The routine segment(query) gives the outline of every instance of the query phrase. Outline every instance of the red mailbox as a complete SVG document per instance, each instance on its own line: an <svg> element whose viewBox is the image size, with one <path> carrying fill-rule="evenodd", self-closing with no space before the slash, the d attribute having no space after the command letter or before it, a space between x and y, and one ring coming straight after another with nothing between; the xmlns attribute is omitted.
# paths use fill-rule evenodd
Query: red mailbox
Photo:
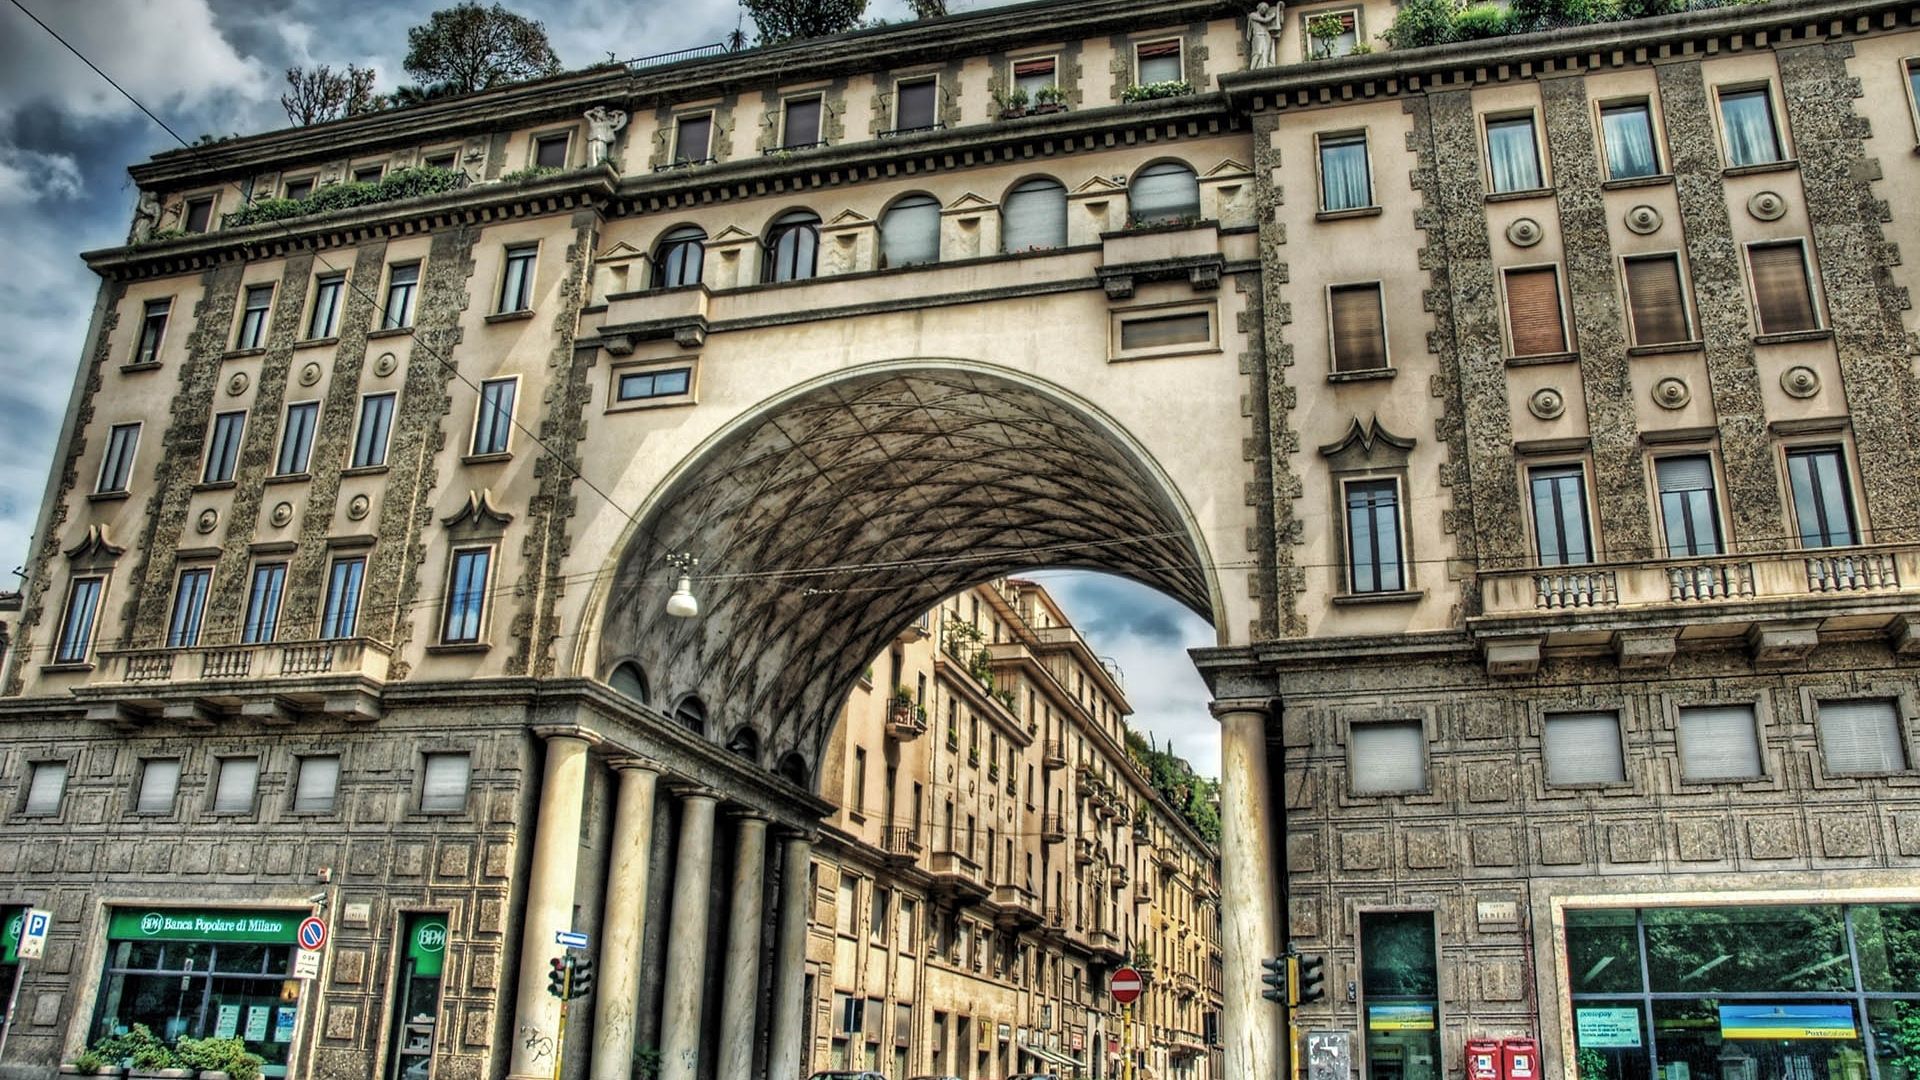
<svg viewBox="0 0 1920 1080"><path fill-rule="evenodd" d="M1502 1080L1539 1080L1540 1072L1537 1044L1534 1039L1525 1037L1500 1039L1499 1048Z"/></svg>
<svg viewBox="0 0 1920 1080"><path fill-rule="evenodd" d="M1501 1057L1499 1043L1490 1039L1469 1039L1466 1044L1466 1080L1501 1080Z"/></svg>

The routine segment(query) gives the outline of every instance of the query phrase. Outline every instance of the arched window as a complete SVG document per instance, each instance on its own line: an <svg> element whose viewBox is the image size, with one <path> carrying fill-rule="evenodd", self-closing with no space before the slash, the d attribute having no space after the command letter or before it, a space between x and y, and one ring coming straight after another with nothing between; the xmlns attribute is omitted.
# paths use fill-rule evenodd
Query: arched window
<svg viewBox="0 0 1920 1080"><path fill-rule="evenodd" d="M629 662L623 662L614 668L607 680L610 687L620 693L642 703L647 702L647 689L644 675L636 664Z"/></svg>
<svg viewBox="0 0 1920 1080"><path fill-rule="evenodd" d="M809 787L809 769L805 760L798 752L791 752L782 758L777 769L778 775L792 784L804 788Z"/></svg>
<svg viewBox="0 0 1920 1080"><path fill-rule="evenodd" d="M764 281L777 283L810 279L816 274L819 216L807 211L792 211L775 220L766 237Z"/></svg>
<svg viewBox="0 0 1920 1080"><path fill-rule="evenodd" d="M895 202L883 216L880 225L881 263L882 267L898 267L937 262L939 257L940 221L939 204L933 197L926 195L912 195Z"/></svg>
<svg viewBox="0 0 1920 1080"><path fill-rule="evenodd" d="M675 721L697 734L705 735L707 715L703 704L697 696L689 695L680 701L674 712Z"/></svg>
<svg viewBox="0 0 1920 1080"><path fill-rule="evenodd" d="M734 732L728 741L726 747L728 751L751 761L759 761L760 741L757 732L749 726L743 726Z"/></svg>
<svg viewBox="0 0 1920 1080"><path fill-rule="evenodd" d="M1150 225L1197 219L1199 215L1199 193L1196 174L1190 167L1178 162L1164 162L1147 167L1135 176L1129 188L1130 218L1134 224Z"/></svg>
<svg viewBox="0 0 1920 1080"><path fill-rule="evenodd" d="M1023 182L1007 195L1002 207L1002 251L1009 253L1066 246L1067 235L1066 190L1064 185L1052 179L1042 178Z"/></svg>
<svg viewBox="0 0 1920 1080"><path fill-rule="evenodd" d="M688 225L672 229L663 236L656 250L652 285L657 288L669 288L700 283L702 275L706 234L700 227Z"/></svg>

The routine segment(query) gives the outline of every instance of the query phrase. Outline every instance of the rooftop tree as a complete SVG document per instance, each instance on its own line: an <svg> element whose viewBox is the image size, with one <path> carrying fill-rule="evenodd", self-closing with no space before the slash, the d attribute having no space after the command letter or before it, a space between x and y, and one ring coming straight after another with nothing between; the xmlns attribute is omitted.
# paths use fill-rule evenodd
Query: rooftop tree
<svg viewBox="0 0 1920 1080"><path fill-rule="evenodd" d="M403 66L408 73L425 86L443 85L458 93L469 93L558 73L561 67L541 23L507 10L498 2L487 8L472 1L434 11L425 24L408 30L408 50Z"/></svg>

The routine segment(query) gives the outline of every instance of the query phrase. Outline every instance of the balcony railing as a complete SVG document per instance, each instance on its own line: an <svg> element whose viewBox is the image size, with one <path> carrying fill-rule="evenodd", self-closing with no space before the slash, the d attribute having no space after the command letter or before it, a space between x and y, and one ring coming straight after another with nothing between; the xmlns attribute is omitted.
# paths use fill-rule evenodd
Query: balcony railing
<svg viewBox="0 0 1920 1080"><path fill-rule="evenodd" d="M1066 750L1064 740L1050 740L1045 743L1043 753L1043 766L1048 769L1063 768L1067 762Z"/></svg>
<svg viewBox="0 0 1920 1080"><path fill-rule="evenodd" d="M904 742L915 739L927 731L928 719L924 708L911 701L902 701L897 699L889 702L886 728L887 736Z"/></svg>
<svg viewBox="0 0 1920 1080"><path fill-rule="evenodd" d="M917 830L912 827L889 827L884 830L883 845L888 855L894 858L910 862L918 858L923 849Z"/></svg>
<svg viewBox="0 0 1920 1080"><path fill-rule="evenodd" d="M388 677L389 653L386 647L363 637L333 640L167 649L103 650L100 654L101 666L91 684L144 686L173 682L291 679L357 675L381 683Z"/></svg>
<svg viewBox="0 0 1920 1080"><path fill-rule="evenodd" d="M1725 604L1910 591L1920 584L1920 545L1889 545L1705 559L1675 560L1568 568L1533 568L1486 573L1482 577L1482 611L1489 617L1536 615L1547 612Z"/></svg>
<svg viewBox="0 0 1920 1080"><path fill-rule="evenodd" d="M1042 828L1043 842L1050 843L1063 842L1066 838L1066 826L1065 815L1056 813L1049 813L1044 816Z"/></svg>

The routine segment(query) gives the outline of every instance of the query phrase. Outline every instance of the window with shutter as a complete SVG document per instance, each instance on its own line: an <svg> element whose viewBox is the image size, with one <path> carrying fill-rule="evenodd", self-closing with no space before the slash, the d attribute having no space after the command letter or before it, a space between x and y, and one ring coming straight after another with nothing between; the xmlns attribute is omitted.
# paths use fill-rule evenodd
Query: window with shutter
<svg viewBox="0 0 1920 1080"><path fill-rule="evenodd" d="M1049 57L1027 59L1014 62L1012 71L1015 88L1027 92L1029 99L1039 90L1055 85L1055 57Z"/></svg>
<svg viewBox="0 0 1920 1080"><path fill-rule="evenodd" d="M1760 332L1764 334L1785 333L1817 329L1819 324L1809 281L1803 241L1790 241L1749 245L1748 254Z"/></svg>
<svg viewBox="0 0 1920 1080"><path fill-rule="evenodd" d="M783 148L802 148L812 146L820 142L821 99L816 97L801 100L789 101L786 105L781 144Z"/></svg>
<svg viewBox="0 0 1920 1080"><path fill-rule="evenodd" d="M1653 345L1689 341L1692 337L1682 286L1678 257L1672 253L1628 258L1625 262L1625 273L1633 338L1636 345Z"/></svg>
<svg viewBox="0 0 1920 1080"><path fill-rule="evenodd" d="M1662 516L1669 554L1673 556L1700 556L1720 554L1722 550L1712 463L1707 454L1660 458L1655 464Z"/></svg>
<svg viewBox="0 0 1920 1080"><path fill-rule="evenodd" d="M1186 345L1207 344L1212 341L1210 312L1198 311L1146 317L1122 319L1120 323L1120 348L1124 352L1170 348Z"/></svg>
<svg viewBox="0 0 1920 1080"><path fill-rule="evenodd" d="M1755 710L1751 705L1685 707L1679 710L1677 738L1682 778L1689 781L1753 779L1763 777Z"/></svg>
<svg viewBox="0 0 1920 1080"><path fill-rule="evenodd" d="M1822 701L1818 703L1817 718L1824 770L1829 775L1878 774L1906 771L1908 763L1900 715L1894 702L1889 699L1846 701Z"/></svg>
<svg viewBox="0 0 1920 1080"><path fill-rule="evenodd" d="M1163 162L1145 168L1132 179L1128 191L1130 221L1138 225L1167 224L1198 219L1200 210L1199 191L1196 173L1186 165L1176 162Z"/></svg>
<svg viewBox="0 0 1920 1080"><path fill-rule="evenodd" d="M1336 372L1375 371L1388 367L1381 288L1379 283L1334 286L1330 290L1330 319L1333 360L1332 370Z"/></svg>
<svg viewBox="0 0 1920 1080"><path fill-rule="evenodd" d="M212 810L216 813L246 813L252 810L258 775L258 759L254 757L220 758Z"/></svg>
<svg viewBox="0 0 1920 1080"><path fill-rule="evenodd" d="M1513 356L1519 357L1558 354L1568 351L1558 286L1557 267L1537 267L1505 271L1505 280L1509 329Z"/></svg>
<svg viewBox="0 0 1920 1080"><path fill-rule="evenodd" d="M895 129L899 131L910 131L935 127L936 121L937 82L933 79L921 79L900 84L897 90L898 103L895 119Z"/></svg>
<svg viewBox="0 0 1920 1080"><path fill-rule="evenodd" d="M1009 254L1065 246L1067 239L1066 188L1056 180L1042 178L1023 182L1009 193L1002 206L1002 251Z"/></svg>
<svg viewBox="0 0 1920 1080"><path fill-rule="evenodd" d="M144 814L166 814L172 810L180 773L179 759L157 758L144 760L136 803L136 812Z"/></svg>
<svg viewBox="0 0 1920 1080"><path fill-rule="evenodd" d="M466 753L428 753L424 759L424 772L420 800L420 809L425 812L459 812L465 809L469 789L470 758Z"/></svg>
<svg viewBox="0 0 1920 1080"><path fill-rule="evenodd" d="M1424 791L1427 786L1424 731L1421 722L1413 721L1354 723L1350 729L1349 763L1350 787L1354 794L1382 794Z"/></svg>
<svg viewBox="0 0 1920 1080"><path fill-rule="evenodd" d="M676 125L676 138L673 156L674 164L704 162L712 155L710 146L712 127L712 113L705 113L700 115L679 118Z"/></svg>
<svg viewBox="0 0 1920 1080"><path fill-rule="evenodd" d="M1543 748L1548 783L1558 785L1617 783L1626 781L1618 715L1615 711L1547 714L1544 725Z"/></svg>
<svg viewBox="0 0 1920 1080"><path fill-rule="evenodd" d="M67 763L59 761L32 762L27 797L22 813L27 816L52 816L59 814L67 773Z"/></svg>
<svg viewBox="0 0 1920 1080"><path fill-rule="evenodd" d="M1182 81L1181 42L1176 39L1137 45L1137 82L1141 85L1150 85L1156 83Z"/></svg>
<svg viewBox="0 0 1920 1080"><path fill-rule="evenodd" d="M317 755L299 758L293 810L300 812L327 812L334 809L341 758L333 755Z"/></svg>
<svg viewBox="0 0 1920 1080"><path fill-rule="evenodd" d="M881 257L883 267L900 267L937 262L939 258L940 210L938 202L931 196L921 194L906 197L895 202L883 216L880 225Z"/></svg>

